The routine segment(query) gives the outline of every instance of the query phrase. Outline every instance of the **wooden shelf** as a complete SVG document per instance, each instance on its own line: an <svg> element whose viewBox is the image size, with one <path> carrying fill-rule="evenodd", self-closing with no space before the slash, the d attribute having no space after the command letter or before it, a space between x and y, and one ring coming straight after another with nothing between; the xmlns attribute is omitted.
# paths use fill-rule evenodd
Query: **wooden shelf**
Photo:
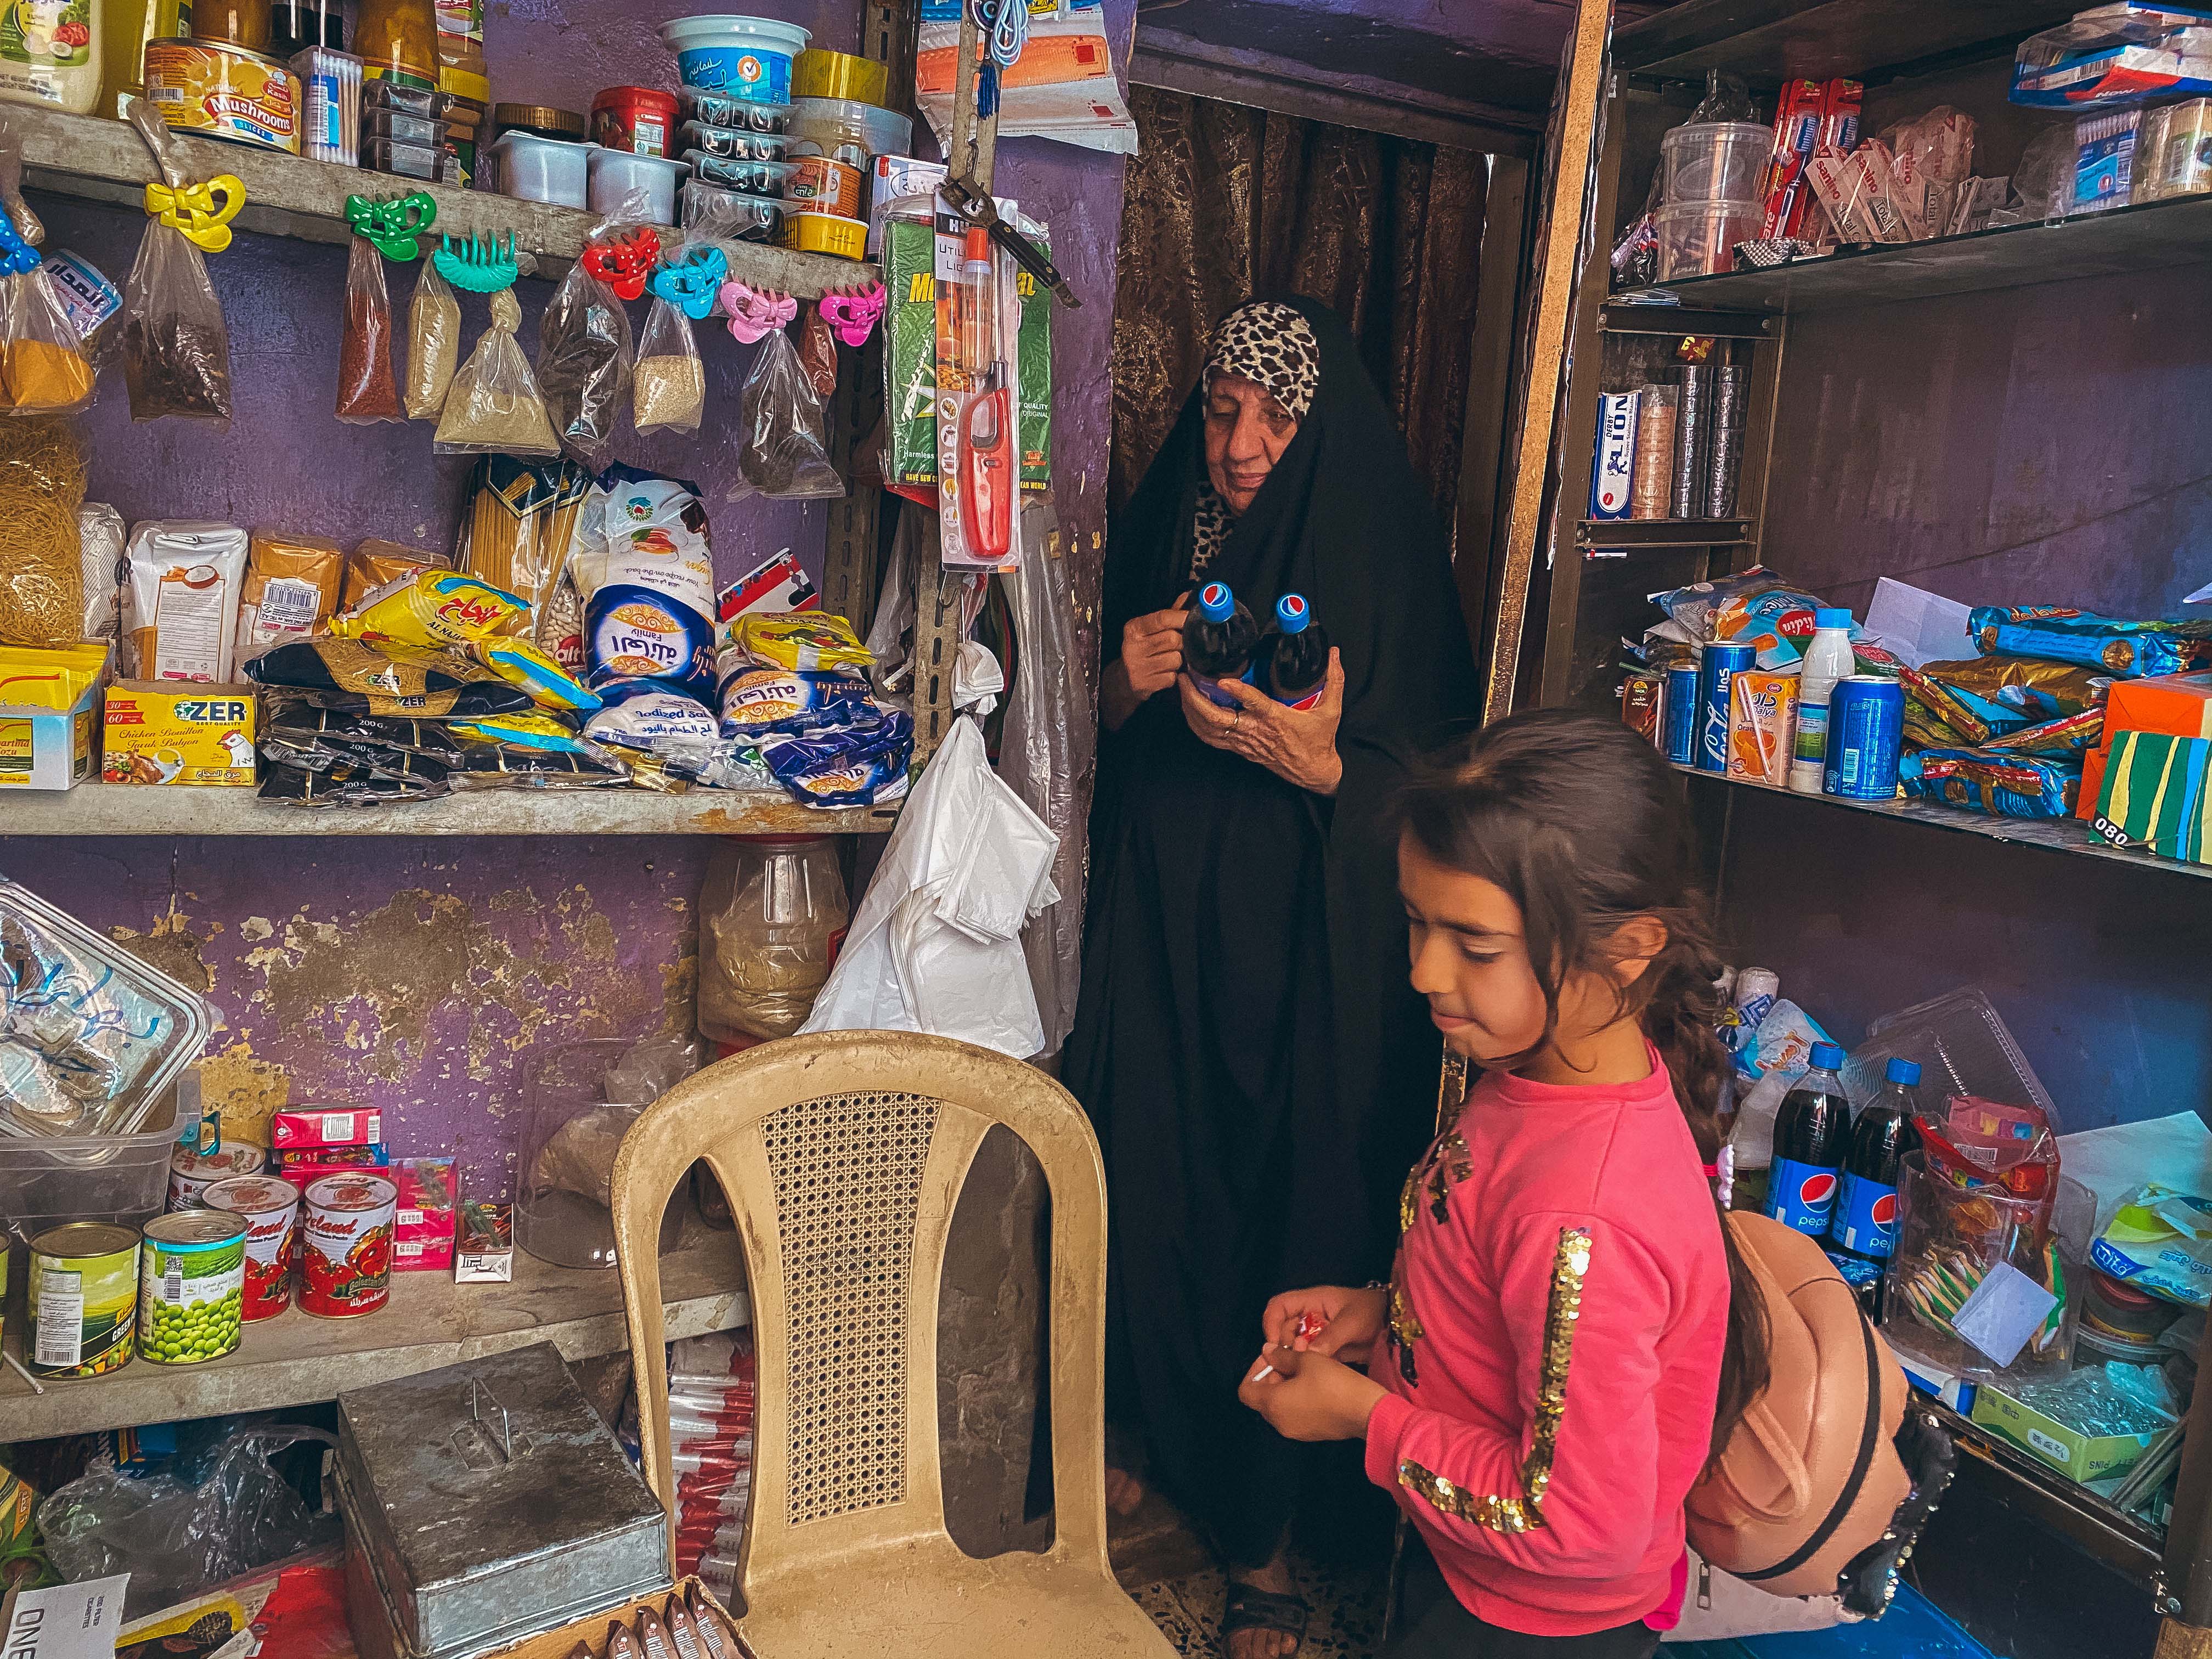
<svg viewBox="0 0 2212 1659"><path fill-rule="evenodd" d="M1747 541L1748 521L1743 518L1680 520L1583 520L1577 523L1576 544L1586 550L1677 550L1741 544Z"/></svg>
<svg viewBox="0 0 2212 1659"><path fill-rule="evenodd" d="M1982 814L1903 797L1889 801L1856 800L1826 795L1811 795L1677 764L1675 769L1694 778L1794 801L1815 808L1840 809L2026 847L2184 878L2212 878L2212 866L2158 857L2144 850L2115 848L2098 836L2087 823L2077 818L2027 819Z"/></svg>
<svg viewBox="0 0 2212 1659"><path fill-rule="evenodd" d="M1997 228L1960 236L1856 249L1764 270L1680 280L1656 291L1674 295L1686 306L1794 316L1934 297L2010 289L2202 264L2212 259L2212 195L2196 195L2065 219Z"/></svg>
<svg viewBox="0 0 2212 1659"><path fill-rule="evenodd" d="M705 789L672 795L630 787L585 790L503 789L466 792L432 800L371 808L303 808L262 801L244 787L190 787L88 783L67 793L12 792L0 797L0 845L11 836L484 836L855 834L886 834L896 823L896 806L821 811L780 798Z"/></svg>
<svg viewBox="0 0 2212 1659"><path fill-rule="evenodd" d="M429 193L439 204L433 234L515 234L520 248L536 258L535 276L558 277L574 262L601 216L482 191L433 185L216 140L183 137L198 179L231 173L245 183L248 201L234 222L239 229L342 246L353 235L343 210L346 197L359 194L378 201L419 190ZM121 121L10 105L7 123L22 147L25 185L85 200L125 205L143 213L143 186L159 177L151 155L133 128ZM732 276L804 299L881 278L875 266L747 241L730 246Z"/></svg>
<svg viewBox="0 0 2212 1659"><path fill-rule="evenodd" d="M391 1302L377 1313L341 1321L317 1318L294 1308L268 1322L246 1325L236 1352L203 1364L170 1368L137 1358L103 1377L43 1382L40 1395L12 1367L0 1368L0 1440L29 1439L221 1414L280 1408L334 1398L337 1393L550 1340L568 1361L613 1353L629 1346L617 1272L552 1267L518 1249L512 1285L456 1285L448 1271L395 1273ZM708 1231L693 1219L690 1242L660 1261L668 1340L740 1327L750 1322L742 1251L735 1233ZM23 1321L9 1318L6 1351L20 1359Z"/></svg>
<svg viewBox="0 0 2212 1659"><path fill-rule="evenodd" d="M1713 68L1740 75L1759 88L1771 88L1787 79L1847 77L1868 82L2009 50L2029 34L2068 19L2081 8L2076 0L1686 0L1617 30L1613 38L1614 59L1623 72L1641 77L1698 82Z"/></svg>

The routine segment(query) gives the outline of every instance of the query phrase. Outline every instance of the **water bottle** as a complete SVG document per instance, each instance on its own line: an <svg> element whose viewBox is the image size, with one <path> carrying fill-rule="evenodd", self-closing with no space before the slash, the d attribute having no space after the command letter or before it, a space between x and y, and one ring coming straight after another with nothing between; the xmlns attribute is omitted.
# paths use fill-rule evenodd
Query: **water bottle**
<svg viewBox="0 0 2212 1659"><path fill-rule="evenodd" d="M1254 618L1225 583L1212 581L1202 586L1185 623L1183 652L1185 666L1197 688L1213 702L1228 708L1240 708L1235 698L1220 690L1218 680L1249 678L1260 637Z"/></svg>
<svg viewBox="0 0 2212 1659"><path fill-rule="evenodd" d="M1319 699L1326 682L1330 644L1326 630L1313 621L1309 605L1302 595L1289 593L1279 599L1275 607L1275 630L1268 637L1265 686L1273 699L1297 709L1310 709Z"/></svg>
<svg viewBox="0 0 2212 1659"><path fill-rule="evenodd" d="M1817 795L1822 793L1830 701L1836 684L1856 672L1850 641L1851 614L1847 608L1822 608L1815 611L1815 629L1806 648L1799 679L1796 733L1787 782L1791 791Z"/></svg>

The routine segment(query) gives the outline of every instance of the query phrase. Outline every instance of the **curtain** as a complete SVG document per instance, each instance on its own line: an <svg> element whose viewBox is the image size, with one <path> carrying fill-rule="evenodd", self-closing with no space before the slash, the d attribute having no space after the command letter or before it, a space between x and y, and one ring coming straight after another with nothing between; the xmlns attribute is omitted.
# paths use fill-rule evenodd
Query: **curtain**
<svg viewBox="0 0 2212 1659"><path fill-rule="evenodd" d="M1207 337L1218 317L1253 296L1291 292L1329 304L1346 319L1408 443L1414 466L1448 526L1455 507L1487 179L1485 155L1157 89L1132 86L1129 99L1141 143L1127 175L1115 320L1110 503L1119 508L1147 469L1196 379Z"/></svg>

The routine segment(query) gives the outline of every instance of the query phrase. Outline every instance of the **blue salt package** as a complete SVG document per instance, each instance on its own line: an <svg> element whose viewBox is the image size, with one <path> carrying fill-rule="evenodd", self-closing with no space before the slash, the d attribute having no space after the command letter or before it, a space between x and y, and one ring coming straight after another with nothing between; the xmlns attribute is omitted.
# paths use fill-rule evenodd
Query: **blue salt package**
<svg viewBox="0 0 2212 1659"><path fill-rule="evenodd" d="M842 726L873 715L874 708L867 681L846 673L763 668L746 663L736 667L722 682L720 696L721 735L726 738L756 738L771 732L798 732L817 727Z"/></svg>
<svg viewBox="0 0 2212 1659"><path fill-rule="evenodd" d="M2212 667L2212 621L2119 620L2063 606L1984 607L1970 611L1969 630L1982 654L2038 659L2081 665L2130 679Z"/></svg>
<svg viewBox="0 0 2212 1659"><path fill-rule="evenodd" d="M775 778L801 803L824 808L877 805L904 795L913 744L912 720L903 710L889 709L853 725L800 734L778 732L763 735L758 741L759 752Z"/></svg>
<svg viewBox="0 0 2212 1659"><path fill-rule="evenodd" d="M1971 811L2018 818L2063 817L2071 814L2081 777L2079 764L2061 764L2050 759L1983 749L1932 748L1905 755L1899 762L1899 780L1910 795Z"/></svg>
<svg viewBox="0 0 2212 1659"><path fill-rule="evenodd" d="M570 568L585 605L586 684L596 691L628 680L660 678L706 702L714 691L714 639L713 574L706 514L695 484L617 465L599 476L579 513Z"/></svg>

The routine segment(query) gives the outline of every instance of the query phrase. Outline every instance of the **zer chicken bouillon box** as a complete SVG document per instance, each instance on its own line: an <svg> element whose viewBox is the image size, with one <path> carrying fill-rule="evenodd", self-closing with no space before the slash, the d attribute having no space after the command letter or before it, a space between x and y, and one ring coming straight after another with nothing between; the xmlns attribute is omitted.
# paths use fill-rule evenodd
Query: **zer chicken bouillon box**
<svg viewBox="0 0 2212 1659"><path fill-rule="evenodd" d="M112 783L252 786L256 783L254 686L123 681L108 687L105 703L103 781Z"/></svg>

